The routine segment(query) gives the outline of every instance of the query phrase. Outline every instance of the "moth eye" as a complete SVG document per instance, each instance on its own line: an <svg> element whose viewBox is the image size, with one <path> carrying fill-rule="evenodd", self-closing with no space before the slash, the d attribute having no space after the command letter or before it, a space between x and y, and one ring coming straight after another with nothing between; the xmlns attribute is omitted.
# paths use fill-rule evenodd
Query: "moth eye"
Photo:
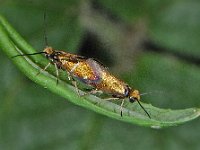
<svg viewBox="0 0 200 150"><path fill-rule="evenodd" d="M134 102L138 99L131 97L130 97L129 100L132 104Z"/></svg>

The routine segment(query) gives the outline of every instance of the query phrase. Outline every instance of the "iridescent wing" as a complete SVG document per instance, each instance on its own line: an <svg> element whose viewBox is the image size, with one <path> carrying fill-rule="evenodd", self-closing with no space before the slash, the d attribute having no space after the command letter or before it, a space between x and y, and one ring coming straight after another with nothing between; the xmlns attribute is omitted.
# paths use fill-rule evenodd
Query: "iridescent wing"
<svg viewBox="0 0 200 150"><path fill-rule="evenodd" d="M76 63L80 62L88 60L86 59L88 58L83 56L66 53L63 53L59 56L62 57L62 60L70 61L71 62Z"/></svg>
<svg viewBox="0 0 200 150"><path fill-rule="evenodd" d="M77 67L73 73L73 76L77 78L79 80L85 83L85 84L94 85L100 82L101 82L102 76L103 71L105 70L103 66L93 59L91 58L89 58L85 60L81 58L81 61L78 62L77 65L78 63Z"/></svg>

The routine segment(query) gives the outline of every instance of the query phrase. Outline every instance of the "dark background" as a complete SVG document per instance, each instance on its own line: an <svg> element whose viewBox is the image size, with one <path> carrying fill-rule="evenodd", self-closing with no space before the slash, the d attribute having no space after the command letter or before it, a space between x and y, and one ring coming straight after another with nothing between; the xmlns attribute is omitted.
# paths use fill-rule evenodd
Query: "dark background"
<svg viewBox="0 0 200 150"><path fill-rule="evenodd" d="M37 0L33 1L17 0L0 0L0 12L13 26L37 51L41 51L45 46L43 38L44 34L44 21L43 16L45 9L47 16L46 21L47 23L46 27L49 45L57 49L96 58L110 68L111 72L142 92L154 92L141 98L143 102L163 108L181 109L200 106L199 96L200 74L200 2L197 0L183 1L176 0L172 1L168 0L158 1L159 0L146 1L126 0L122 2L118 0L101 0L97 1L93 0L80 1L76 0L42 1ZM74 105L70 103L65 99L53 94L29 80L13 65L11 60L9 59L0 51L0 149L5 150L17 149L21 150L42 149L93 149L97 150L110 149L151 149L155 150L162 149L168 149L172 150L185 149L197 150L200 148L199 119L180 126L157 130L148 128L141 127L108 118Z"/></svg>

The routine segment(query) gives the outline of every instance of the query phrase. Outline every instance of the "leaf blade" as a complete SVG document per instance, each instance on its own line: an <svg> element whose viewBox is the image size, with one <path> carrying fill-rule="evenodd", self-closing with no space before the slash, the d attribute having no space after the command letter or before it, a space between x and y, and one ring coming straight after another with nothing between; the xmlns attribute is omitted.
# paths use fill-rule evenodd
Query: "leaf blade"
<svg viewBox="0 0 200 150"><path fill-rule="evenodd" d="M152 117L150 120L148 117L141 109L137 104L132 105L128 104L123 110L123 117L120 116L120 106L112 102L109 102L92 95L87 96L81 98L77 96L75 88L63 81L59 81L59 85L56 86L56 78L53 74L53 72L41 72L40 76L35 76L38 72L43 66L38 61L42 59L46 62L49 62L41 56L36 57L38 58L28 57L20 57L16 59L11 59L15 64L25 75L38 84L59 95L67 99L73 103L80 106L87 108L96 112L118 120L144 126L155 128L159 128L171 126L178 125L197 118L200 114L200 110L197 108L191 108L180 110L162 109L154 107L149 104L143 104ZM32 53L36 52L8 23L1 15L0 17L0 36L1 34L0 43L0 47L10 58L16 54Z"/></svg>

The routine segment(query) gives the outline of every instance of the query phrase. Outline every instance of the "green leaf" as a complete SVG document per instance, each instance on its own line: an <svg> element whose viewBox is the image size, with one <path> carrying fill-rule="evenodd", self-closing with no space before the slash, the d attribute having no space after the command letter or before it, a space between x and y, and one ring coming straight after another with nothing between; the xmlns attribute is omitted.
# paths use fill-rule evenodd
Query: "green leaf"
<svg viewBox="0 0 200 150"><path fill-rule="evenodd" d="M154 107L151 105L142 103L142 104L151 116L151 120L147 116L137 103L131 104L127 101L124 106L123 113L123 117L120 116L120 105L110 101L106 101L98 97L91 95L84 97L78 97L75 88L66 82L62 77L57 86L56 83L56 78L54 75L54 70L43 71L38 75L36 75L40 69L44 68L44 66L49 62L44 57L40 55L34 56L19 57L11 59L13 62L25 75L38 84L51 91L67 99L73 103L84 107L94 111L112 118L131 123L154 128L160 128L170 126L172 126L186 122L198 117L200 114L200 110L197 108L192 108L180 110L162 109ZM18 54L32 53L36 52L9 24L1 15L0 18L0 49L4 51L10 58Z"/></svg>

